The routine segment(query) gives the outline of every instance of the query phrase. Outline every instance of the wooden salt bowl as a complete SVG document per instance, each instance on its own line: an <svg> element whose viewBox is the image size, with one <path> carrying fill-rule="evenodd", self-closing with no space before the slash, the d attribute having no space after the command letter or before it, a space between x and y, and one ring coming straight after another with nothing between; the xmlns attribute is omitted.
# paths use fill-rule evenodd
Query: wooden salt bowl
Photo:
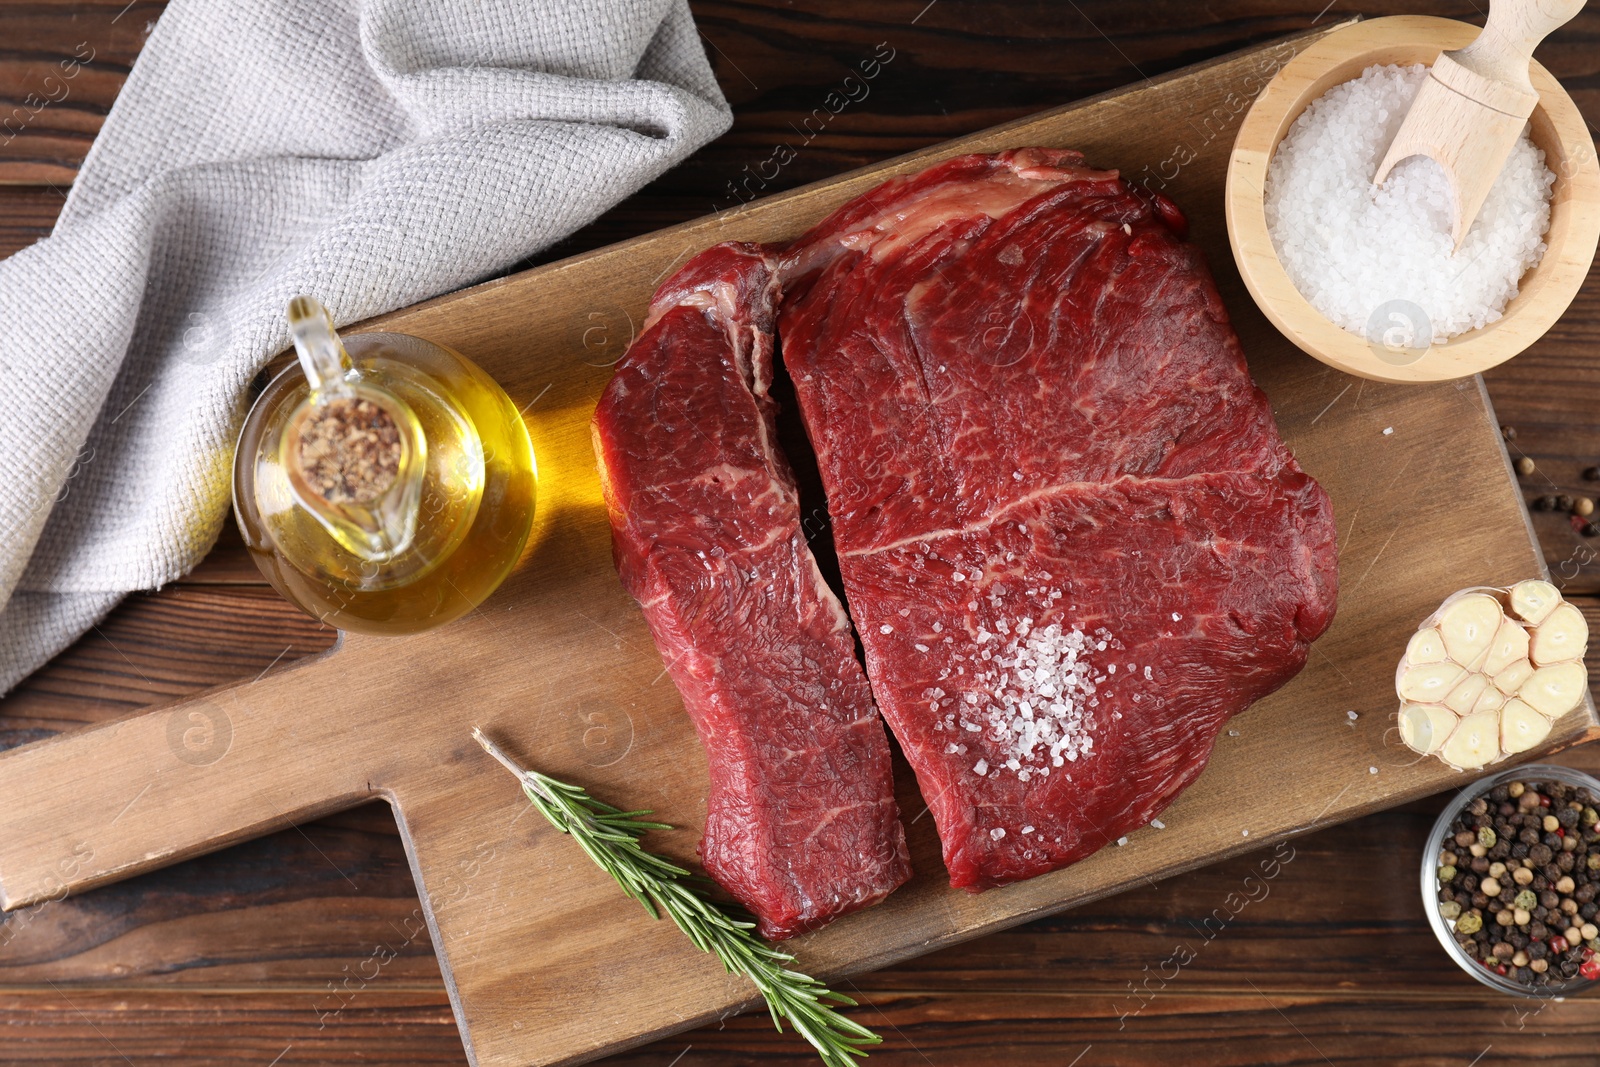
<svg viewBox="0 0 1600 1067"><path fill-rule="evenodd" d="M1462 47L1477 37L1477 26L1435 17L1395 16L1354 23L1311 43L1276 74L1246 113L1233 147L1225 183L1226 224L1235 260L1246 286L1266 317L1302 350L1329 365L1364 378L1400 383L1450 380L1478 373L1508 360L1533 344L1561 317L1583 284L1600 240L1600 167L1593 142L1579 109L1555 78L1537 61L1531 65L1530 78L1541 99L1530 120L1532 141L1545 152L1545 164L1555 174L1546 254L1525 276L1501 319L1438 344L1408 347L1353 333L1328 320L1302 296L1281 266L1268 231L1263 204L1267 168L1280 141L1307 106L1335 85L1356 78L1371 64L1432 64L1441 51Z"/></svg>

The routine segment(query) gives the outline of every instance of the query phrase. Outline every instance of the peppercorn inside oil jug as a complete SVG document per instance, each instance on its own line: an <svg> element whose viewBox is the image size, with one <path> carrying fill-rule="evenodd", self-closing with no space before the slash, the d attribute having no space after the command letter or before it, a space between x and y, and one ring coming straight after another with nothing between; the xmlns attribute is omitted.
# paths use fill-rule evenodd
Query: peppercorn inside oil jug
<svg viewBox="0 0 1600 1067"><path fill-rule="evenodd" d="M299 361L272 380L252 407L241 432L234 464L234 501L237 520L253 560L280 593L311 615L341 629L375 634L411 634L458 618L486 599L518 563L532 527L537 473L530 440L519 413L501 387L473 363L449 348L405 334L338 335L325 308L312 298L298 296L289 305L290 327Z"/></svg>

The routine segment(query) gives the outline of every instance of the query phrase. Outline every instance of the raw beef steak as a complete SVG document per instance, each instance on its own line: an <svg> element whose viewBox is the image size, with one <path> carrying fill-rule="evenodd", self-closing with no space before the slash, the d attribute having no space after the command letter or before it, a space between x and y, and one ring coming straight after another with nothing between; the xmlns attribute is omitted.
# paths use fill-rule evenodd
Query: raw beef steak
<svg viewBox="0 0 1600 1067"><path fill-rule="evenodd" d="M1329 499L1284 447L1197 250L1184 241L1185 220L1168 201L1136 194L1113 173L1088 170L1078 152L1032 149L951 160L915 176L893 180L840 209L787 253L781 347L824 478L845 587L879 704L908 755L937 823L952 884L977 891L1068 865L1147 823L1201 773L1223 723L1294 676L1334 614L1337 551Z"/></svg>
<svg viewBox="0 0 1600 1067"><path fill-rule="evenodd" d="M821 577L801 532L797 493L789 467L774 443L774 404L769 398L776 285L768 255L756 246L722 245L697 256L656 292L644 333L632 344L600 402L592 425L614 538L614 558L625 588L637 599L708 755L711 784L701 857L707 870L758 918L763 937L785 938L880 900L908 878L911 870L893 791L888 741L854 650L849 620Z"/></svg>

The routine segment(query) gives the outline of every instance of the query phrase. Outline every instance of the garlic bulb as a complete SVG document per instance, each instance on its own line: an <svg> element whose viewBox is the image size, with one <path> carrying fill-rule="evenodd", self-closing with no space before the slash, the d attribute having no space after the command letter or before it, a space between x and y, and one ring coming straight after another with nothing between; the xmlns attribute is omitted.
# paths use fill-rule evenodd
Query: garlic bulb
<svg viewBox="0 0 1600 1067"><path fill-rule="evenodd" d="M1583 614L1546 581L1528 580L1508 589L1467 589L1448 598L1411 638L1396 673L1401 738L1416 752L1435 755L1456 769L1475 769L1534 747L1547 738L1554 720L1581 704L1588 685L1584 657L1589 632Z"/></svg>

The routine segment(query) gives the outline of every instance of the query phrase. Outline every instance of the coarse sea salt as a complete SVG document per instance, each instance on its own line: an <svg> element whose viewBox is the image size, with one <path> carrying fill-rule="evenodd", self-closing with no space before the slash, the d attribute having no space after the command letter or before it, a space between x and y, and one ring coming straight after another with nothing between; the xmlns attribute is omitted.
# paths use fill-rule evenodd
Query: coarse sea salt
<svg viewBox="0 0 1600 1067"><path fill-rule="evenodd" d="M1036 628L1029 617L1013 621L997 620L995 626L1005 640L980 628L977 642L986 647L983 668L974 677L978 700L968 709L970 719L982 724L987 739L998 744L1005 758L1004 766L1023 780L1088 755L1093 749L1093 720L1088 707L1097 690L1087 653L1094 643L1080 628L1064 629L1058 622Z"/></svg>
<svg viewBox="0 0 1600 1067"><path fill-rule="evenodd" d="M1496 321L1517 292L1521 275L1543 257L1554 174L1545 166L1544 156L1524 130L1458 251L1453 248L1451 229L1453 194L1443 170L1431 158L1416 156L1399 163L1381 188L1370 180L1428 72L1421 66L1372 66L1356 79L1337 85L1311 104L1295 122L1273 156L1265 185L1265 216L1280 262L1297 288L1318 311L1347 331L1419 348L1429 339L1409 336L1419 329L1431 329L1433 344Z"/></svg>
<svg viewBox="0 0 1600 1067"><path fill-rule="evenodd" d="M933 728L957 735L980 735L987 756L970 765L973 774L983 777L1007 771L1023 783L1091 756L1094 749L1095 710L1101 703L1098 693L1109 677L1093 663L1093 653L1122 647L1109 630L1098 628L1091 633L1059 622L1039 623L1031 616L1005 617L1006 591L998 582L985 598L996 615L973 622L973 651L952 654L937 679L941 684L924 689L921 695L935 713L944 712ZM1042 587L1025 590L1050 606L1064 597L1059 591ZM946 754L966 754L967 748L948 741ZM959 686L959 692L947 692L943 685Z"/></svg>

